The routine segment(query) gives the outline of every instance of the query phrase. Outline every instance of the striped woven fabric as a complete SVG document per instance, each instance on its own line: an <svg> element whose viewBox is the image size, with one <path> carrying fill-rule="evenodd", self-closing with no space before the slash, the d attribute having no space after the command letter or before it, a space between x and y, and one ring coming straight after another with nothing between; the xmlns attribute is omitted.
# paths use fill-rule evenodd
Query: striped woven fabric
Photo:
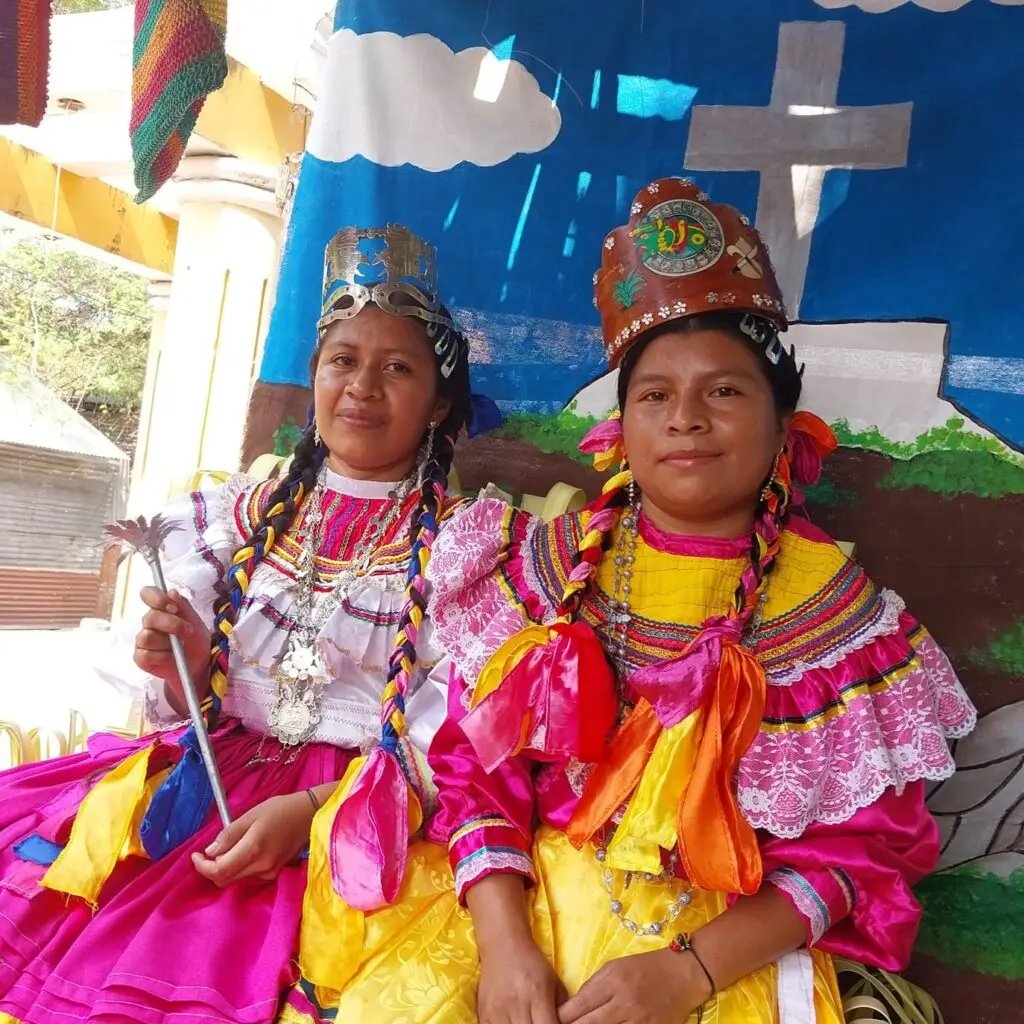
<svg viewBox="0 0 1024 1024"><path fill-rule="evenodd" d="M225 41L227 18L227 0L136 0L133 63L131 133L137 203L147 201L175 173L207 95L221 87L228 73Z"/></svg>
<svg viewBox="0 0 1024 1024"><path fill-rule="evenodd" d="M0 125L17 123L34 127L39 125L44 115L47 101L50 30L51 0L3 0L0 4Z"/></svg>

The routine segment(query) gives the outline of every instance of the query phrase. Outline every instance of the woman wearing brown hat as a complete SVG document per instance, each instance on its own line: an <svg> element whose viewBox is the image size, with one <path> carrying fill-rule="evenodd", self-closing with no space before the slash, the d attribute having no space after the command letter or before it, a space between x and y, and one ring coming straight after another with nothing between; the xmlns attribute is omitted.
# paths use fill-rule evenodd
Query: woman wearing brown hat
<svg viewBox="0 0 1024 1024"><path fill-rule="evenodd" d="M436 544L431 567L434 625L456 668L447 718L430 751L441 807L429 830L441 847L414 846L397 904L367 914L344 906L330 926L305 925L302 985L284 1019L302 1022L335 1010L338 1020L512 1024L679 1024L690 1019L738 1024L831 1024L843 1020L831 954L899 970L909 958L920 914L911 887L938 862L938 832L924 805L924 784L954 771L946 740L970 732L976 715L944 655L895 594L879 588L799 511L801 485L814 481L835 440L823 422L798 409L802 369L779 339L787 318L763 242L734 209L713 204L691 183L665 178L638 194L628 223L608 235L595 285L609 365L618 369L619 414L590 433L582 448L618 470L589 509L544 524L497 501L482 500L458 514Z"/></svg>

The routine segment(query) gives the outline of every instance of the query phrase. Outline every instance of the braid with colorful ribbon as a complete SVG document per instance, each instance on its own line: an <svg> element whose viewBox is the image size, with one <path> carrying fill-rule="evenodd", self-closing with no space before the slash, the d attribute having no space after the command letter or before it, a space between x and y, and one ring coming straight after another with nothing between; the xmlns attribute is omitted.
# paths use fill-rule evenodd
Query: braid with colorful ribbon
<svg viewBox="0 0 1024 1024"><path fill-rule="evenodd" d="M623 469L604 484L601 496L588 512L582 514L583 534L577 546L572 568L557 609L557 618L567 623L575 620L586 596L588 588L603 555L610 543L614 529L626 504L627 489L633 478L629 469Z"/></svg>
<svg viewBox="0 0 1024 1024"><path fill-rule="evenodd" d="M202 706L208 720L215 720L227 686L231 631L256 568L291 526L305 498L315 487L317 475L326 456L326 448L316 440L315 427L311 423L296 447L288 474L266 499L266 508L251 535L234 554L226 576L226 594L215 606L215 616L212 634L210 690Z"/></svg>
<svg viewBox="0 0 1024 1024"><path fill-rule="evenodd" d="M417 657L416 645L426 612L426 587L425 574L438 528L438 521L445 502L448 476L454 453L454 437L441 433L434 454L425 468L418 509L411 526L411 551L405 591L405 599L395 644L389 663L389 671L381 702L382 746L395 753L399 740L406 732L405 709Z"/></svg>
<svg viewBox="0 0 1024 1024"><path fill-rule="evenodd" d="M748 566L742 574L734 595L733 604L728 613L729 619L738 619L745 629L753 624L766 587L768 577L780 550L782 533L791 502L792 490L792 478L788 447L778 455L763 491L752 531Z"/></svg>

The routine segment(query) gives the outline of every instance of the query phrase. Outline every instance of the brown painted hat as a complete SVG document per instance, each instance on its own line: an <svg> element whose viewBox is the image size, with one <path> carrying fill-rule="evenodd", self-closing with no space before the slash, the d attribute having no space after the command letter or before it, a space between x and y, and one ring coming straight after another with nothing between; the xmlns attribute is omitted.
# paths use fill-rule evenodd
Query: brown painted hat
<svg viewBox="0 0 1024 1024"><path fill-rule="evenodd" d="M779 331L787 329L786 311L766 249L747 219L731 206L714 204L692 181L668 177L651 183L636 196L628 224L613 230L605 239L601 269L595 274L595 304L600 312L605 349L610 368L616 367L628 348L649 330L672 321L710 312L729 311L757 314L773 322Z"/></svg>

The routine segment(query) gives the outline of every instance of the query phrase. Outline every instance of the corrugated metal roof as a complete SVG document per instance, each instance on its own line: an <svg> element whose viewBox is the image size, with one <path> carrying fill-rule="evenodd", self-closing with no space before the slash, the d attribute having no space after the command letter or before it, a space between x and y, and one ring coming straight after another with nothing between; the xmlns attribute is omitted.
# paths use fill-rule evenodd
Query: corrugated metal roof
<svg viewBox="0 0 1024 1024"><path fill-rule="evenodd" d="M125 463L129 458L104 435L63 401L50 389L23 369L15 366L10 356L0 350L0 442L22 445Z"/></svg>
<svg viewBox="0 0 1024 1024"><path fill-rule="evenodd" d="M0 628L37 629L65 628L77 626L83 618L93 617L97 612L100 586L99 573L17 569L0 567Z"/></svg>
<svg viewBox="0 0 1024 1024"><path fill-rule="evenodd" d="M29 448L0 442L0 505L5 511L4 526L0 533L0 566L85 571L99 569L104 525L124 516L127 487L127 464L80 455Z"/></svg>

